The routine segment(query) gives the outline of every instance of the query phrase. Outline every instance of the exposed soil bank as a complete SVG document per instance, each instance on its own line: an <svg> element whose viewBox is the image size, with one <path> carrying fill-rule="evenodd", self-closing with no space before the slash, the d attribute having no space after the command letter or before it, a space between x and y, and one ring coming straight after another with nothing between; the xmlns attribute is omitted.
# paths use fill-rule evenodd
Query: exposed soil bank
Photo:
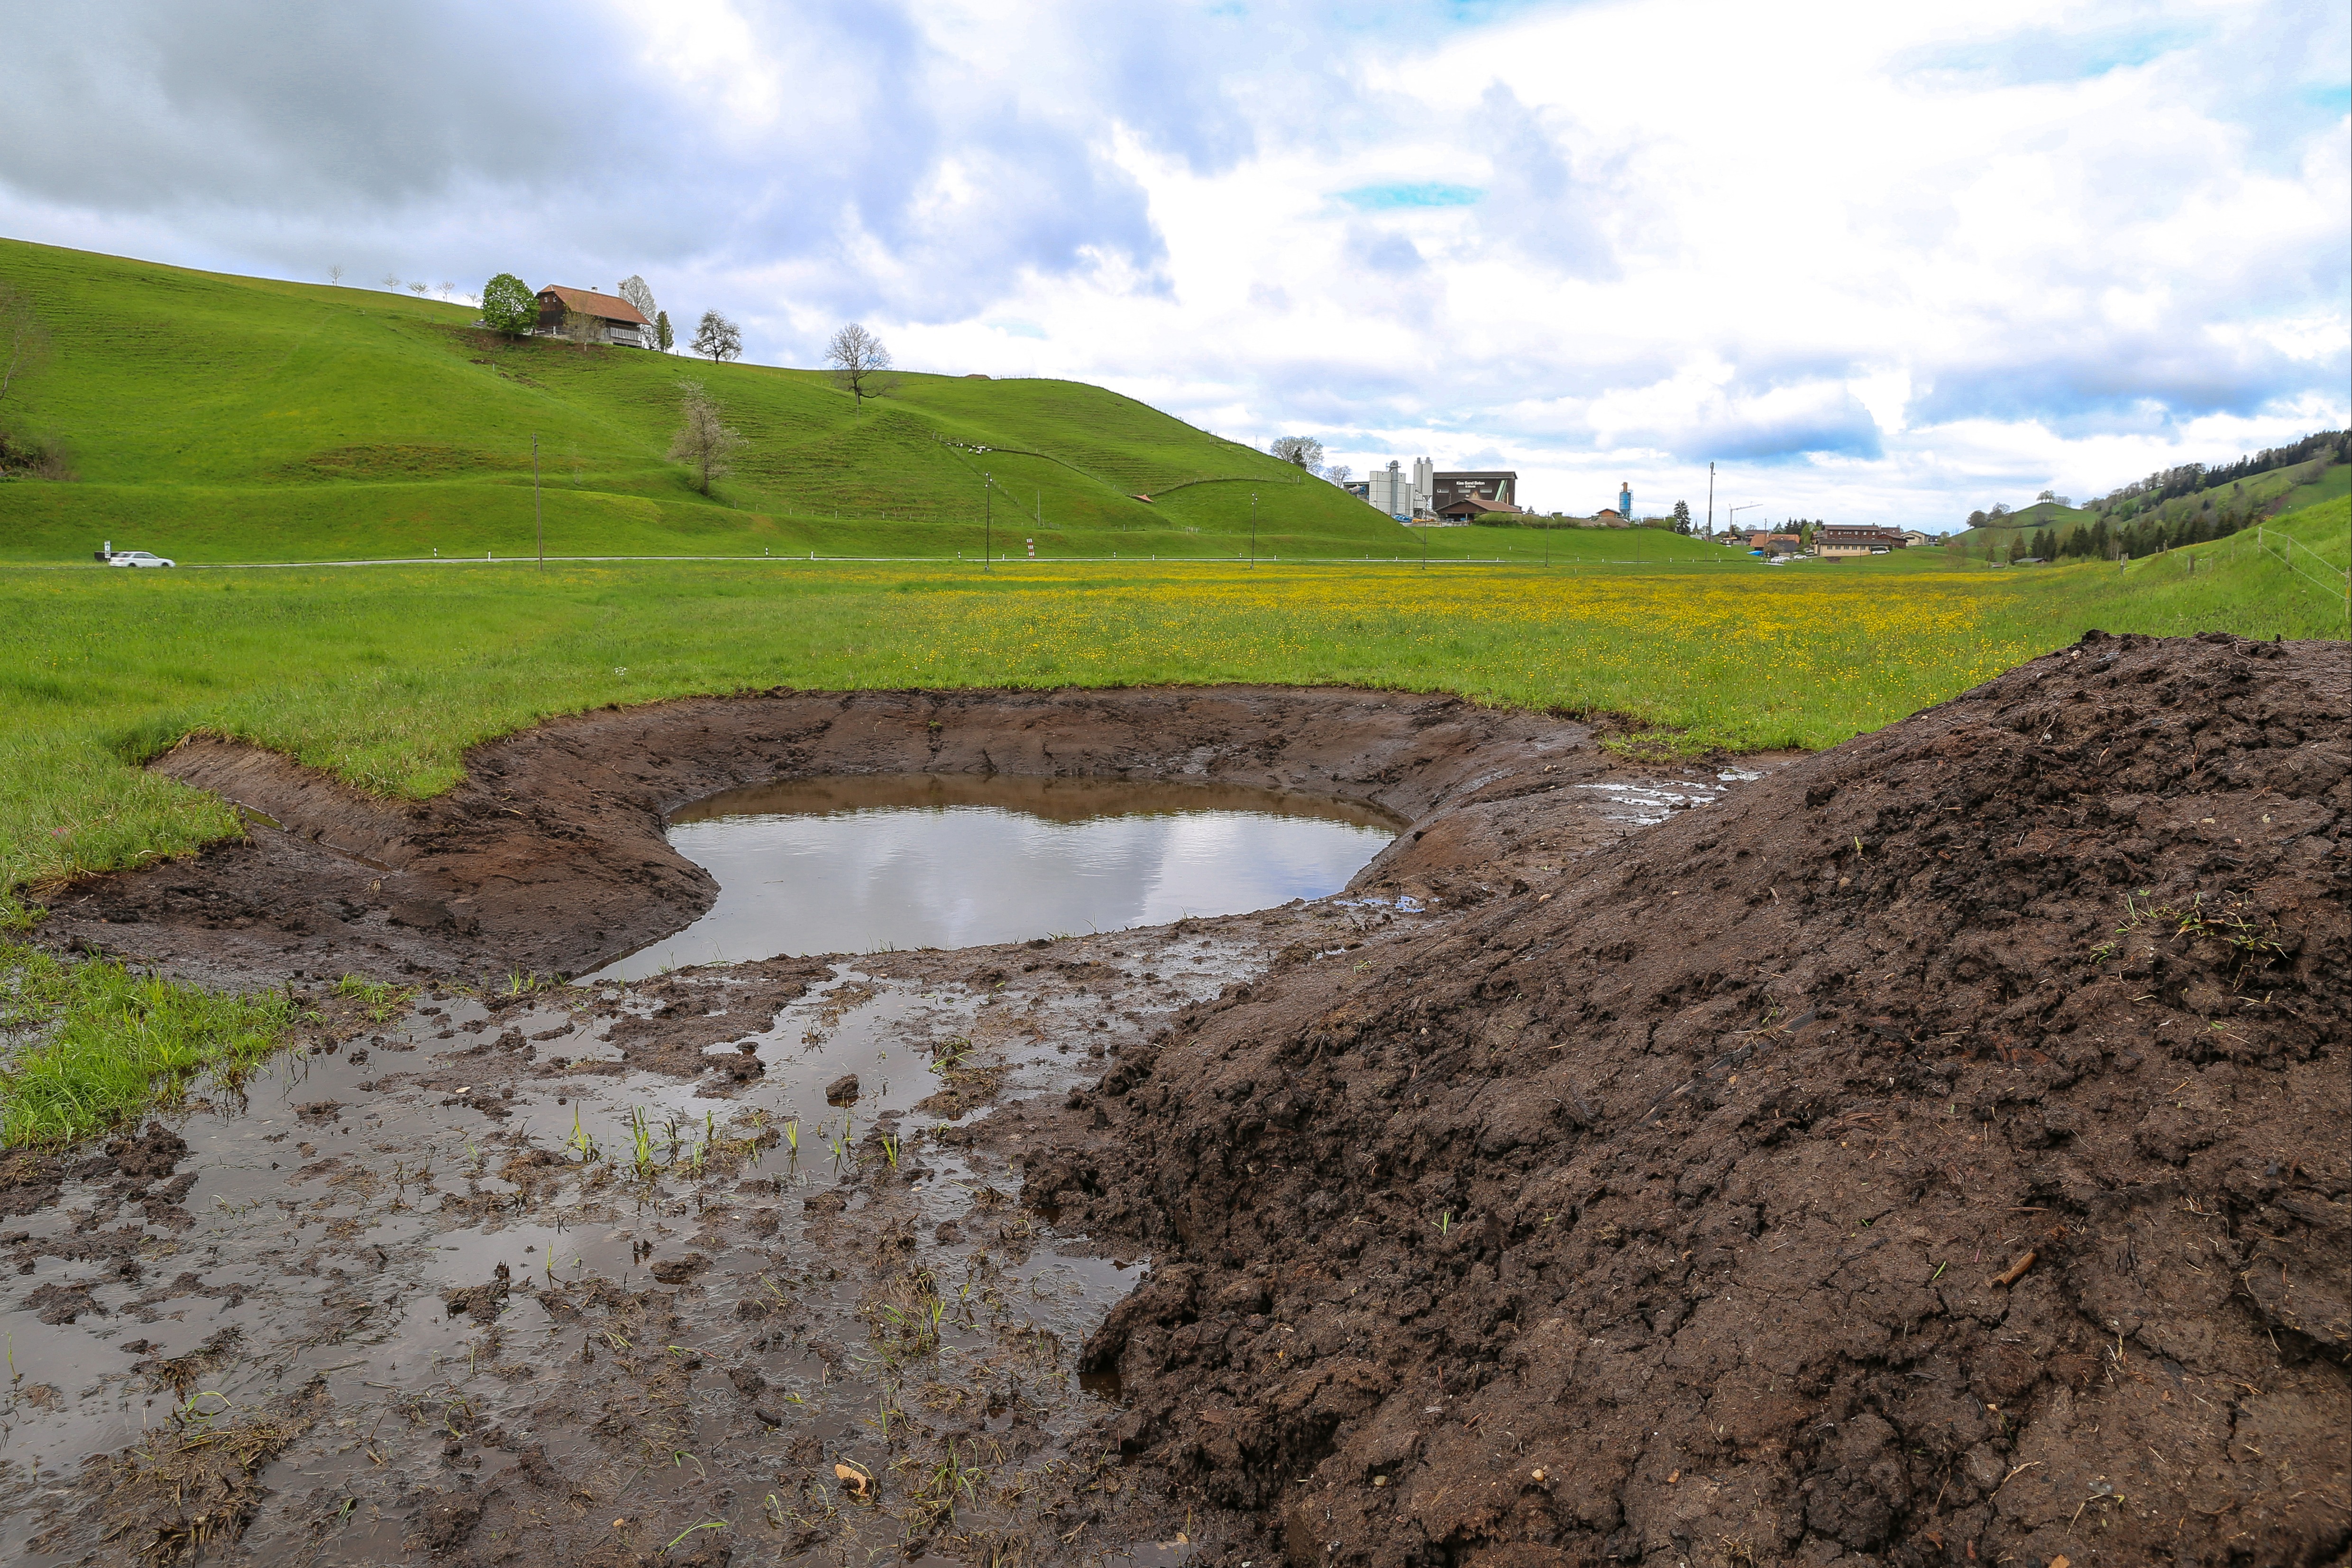
<svg viewBox="0 0 2352 1568"><path fill-rule="evenodd" d="M1188 1013L1065 1111L1033 1100L991 1119L989 1136L1027 1138L1027 1197L1073 1225L1151 1247L1154 1273L1090 1341L1087 1364L1119 1374L1128 1405L1113 1434L1146 1490L1183 1505L1271 1514L1291 1563L2328 1563L2352 1547L2347 1037L2352 1037L2352 648L2095 634L1958 699L1654 828L1559 887L1500 899L1360 964L1294 952L1265 979Z"/></svg>
<svg viewBox="0 0 2352 1568"><path fill-rule="evenodd" d="M809 775L932 773L1185 780L1300 791L1371 804L1407 822L1442 816L1443 829L1407 836L1358 880L1429 896L1482 896L1465 870L1511 876L1512 844L1535 829L1499 821L1510 801L1573 781L1619 776L1585 726L1552 716L1480 708L1455 698L1351 690L1230 688L1035 691L778 693L600 710L551 722L475 750L458 787L424 804L379 801L258 747L191 739L152 766L242 806L253 818L249 839L151 870L85 879L52 899L43 938L136 953L188 973L277 979L294 973L580 973L686 925L712 904L711 879L671 848L662 833L667 814L724 790ZM1588 800L1556 794L1540 816Z"/></svg>

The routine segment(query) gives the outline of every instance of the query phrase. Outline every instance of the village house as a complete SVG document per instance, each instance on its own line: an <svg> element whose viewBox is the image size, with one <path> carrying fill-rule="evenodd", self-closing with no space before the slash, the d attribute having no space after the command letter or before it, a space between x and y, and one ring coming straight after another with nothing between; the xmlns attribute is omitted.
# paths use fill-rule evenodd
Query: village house
<svg viewBox="0 0 2352 1568"><path fill-rule="evenodd" d="M588 341L648 349L656 347L652 323L624 299L594 291L551 285L538 291L539 314L533 335L565 336L567 321L586 324Z"/></svg>
<svg viewBox="0 0 2352 1568"><path fill-rule="evenodd" d="M1507 500L1495 500L1486 496L1474 494L1455 500L1436 509L1436 515L1448 523L1466 523L1475 521L1478 517L1492 514L1522 515L1521 509Z"/></svg>
<svg viewBox="0 0 2352 1568"><path fill-rule="evenodd" d="M1893 529L1868 525L1843 525L1823 524L1816 531L1814 543L1817 552L1826 558L1865 555L1906 548L1910 542L1903 532Z"/></svg>

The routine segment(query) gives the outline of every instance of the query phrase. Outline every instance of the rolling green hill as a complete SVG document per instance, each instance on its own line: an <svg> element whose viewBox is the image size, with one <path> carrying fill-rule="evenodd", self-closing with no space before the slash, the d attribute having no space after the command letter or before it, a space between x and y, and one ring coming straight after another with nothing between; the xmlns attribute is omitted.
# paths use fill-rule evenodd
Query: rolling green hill
<svg viewBox="0 0 2352 1568"><path fill-rule="evenodd" d="M2044 501L2003 516L1998 524L1966 530L1958 536L1964 547L1980 553L1989 546L2004 553L2022 536L2029 542L2041 529L2050 529L2061 542L2076 530L2105 519L2113 530L2130 522L2144 530L2207 519L2209 536L2265 515L2280 515L2352 493L2352 466L2322 457L2155 504L2111 506L2105 501L2090 507L2066 508Z"/></svg>
<svg viewBox="0 0 2352 1568"><path fill-rule="evenodd" d="M2088 508L2063 507L2046 500L2002 516L1999 523L1963 531L1959 536L1968 544L1979 545L1996 541L2004 547L2021 532L2029 533L2049 527L2063 534L2078 523L2088 523L2095 515Z"/></svg>
<svg viewBox="0 0 2352 1568"><path fill-rule="evenodd" d="M979 554L988 482L1000 552L1034 538L1041 554L1230 555L1247 549L1255 494L1261 552L1322 555L1417 553L1422 541L1334 487L1108 390L1075 383L909 374L861 414L824 374L534 341L513 342L471 327L470 308L381 292L232 277L0 240L0 279L28 296L53 344L47 363L0 405L10 431L59 445L76 478L0 483L0 561L84 560L103 540L203 562L530 554L534 542L533 437L550 553ZM749 443L711 499L697 493L665 452L679 421L680 381L698 380Z"/></svg>

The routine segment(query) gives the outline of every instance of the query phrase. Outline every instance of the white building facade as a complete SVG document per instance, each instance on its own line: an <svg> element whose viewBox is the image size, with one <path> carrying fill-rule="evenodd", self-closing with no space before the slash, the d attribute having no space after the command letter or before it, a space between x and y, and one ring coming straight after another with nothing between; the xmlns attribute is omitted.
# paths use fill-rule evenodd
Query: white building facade
<svg viewBox="0 0 2352 1568"><path fill-rule="evenodd" d="M1430 514L1434 479L1433 463L1427 458L1415 458L1409 471L1392 458L1384 469L1373 469L1368 476L1367 500L1372 506L1395 518L1409 519Z"/></svg>

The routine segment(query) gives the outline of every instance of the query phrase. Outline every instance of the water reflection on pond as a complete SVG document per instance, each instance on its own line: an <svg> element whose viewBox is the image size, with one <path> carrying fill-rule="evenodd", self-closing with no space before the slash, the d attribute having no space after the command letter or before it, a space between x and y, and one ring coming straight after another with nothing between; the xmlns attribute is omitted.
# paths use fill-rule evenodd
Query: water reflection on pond
<svg viewBox="0 0 2352 1568"><path fill-rule="evenodd" d="M1336 892L1395 836L1396 822L1372 807L1295 794L1216 785L982 775L917 774L796 780L726 793L677 812L669 827L673 847L710 871L721 888L715 907L688 929L606 967L604 978L635 978L688 964L798 953L976 945L1237 912Z"/></svg>

